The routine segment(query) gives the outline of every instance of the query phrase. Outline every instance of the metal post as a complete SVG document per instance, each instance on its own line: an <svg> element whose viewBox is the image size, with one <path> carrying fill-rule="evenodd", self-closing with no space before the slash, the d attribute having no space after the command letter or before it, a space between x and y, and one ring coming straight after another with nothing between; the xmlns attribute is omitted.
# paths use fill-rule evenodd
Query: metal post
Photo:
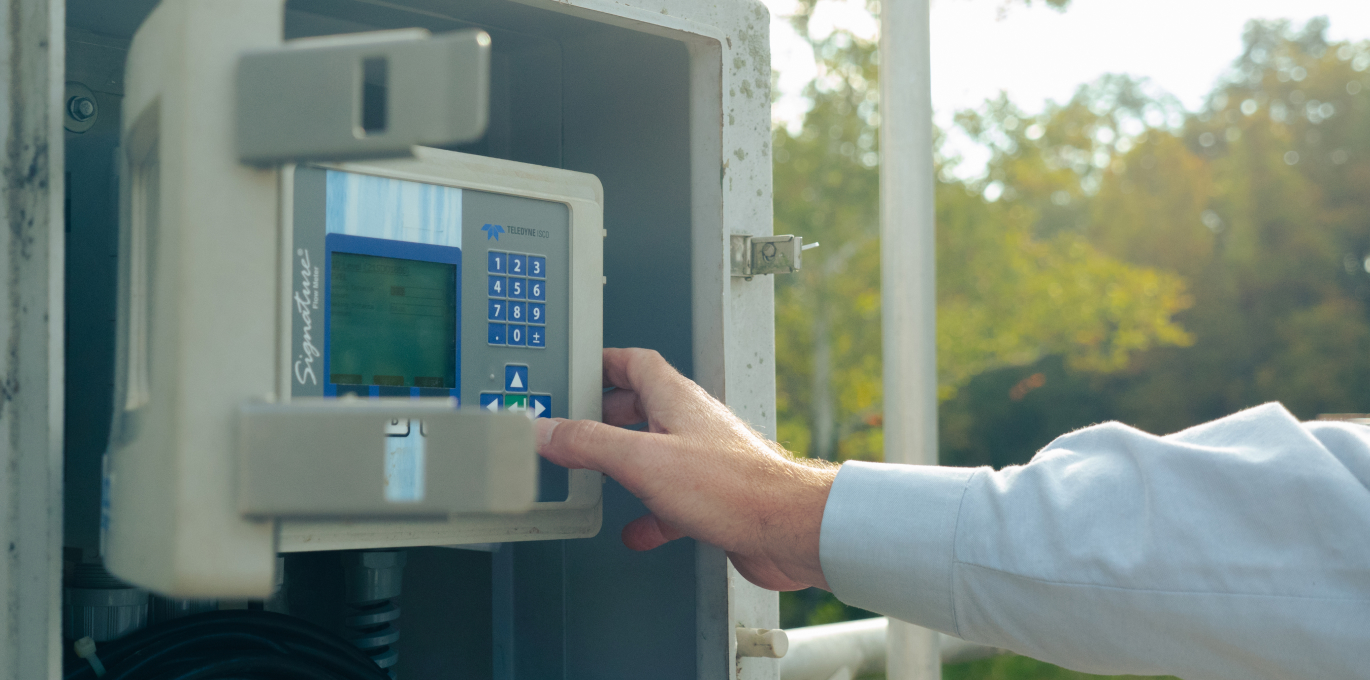
<svg viewBox="0 0 1370 680"><path fill-rule="evenodd" d="M4 87L0 92L0 133L4 152L0 204L7 227L0 241L0 343L6 349L0 361L0 551L0 589L4 614L0 619L0 680L60 678L60 592L62 523L63 293L63 117L61 106L64 77L64 3L58 0L5 0L0 5L0 49Z"/></svg>
<svg viewBox="0 0 1370 680"><path fill-rule="evenodd" d="M931 120L929 0L884 0L881 6L880 71L881 159L880 183L884 418L883 422L885 462L933 465L937 463L937 399L935 341L935 282L934 187ZM891 621L888 636L887 677L891 680L932 680L941 677L937 632Z"/></svg>

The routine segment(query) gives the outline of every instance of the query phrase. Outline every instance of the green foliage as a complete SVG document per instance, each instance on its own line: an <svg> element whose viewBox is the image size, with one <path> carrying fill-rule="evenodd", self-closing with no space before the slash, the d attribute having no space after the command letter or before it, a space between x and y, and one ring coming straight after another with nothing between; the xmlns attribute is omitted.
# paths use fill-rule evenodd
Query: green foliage
<svg viewBox="0 0 1370 680"><path fill-rule="evenodd" d="M953 464L1021 464L1056 434L1101 420L1117 419L1157 433L1170 432L1266 401L1279 400L1304 419L1321 413L1370 411L1370 276L1365 263L1370 244L1370 45L1327 43L1325 22L1315 21L1298 30L1286 22L1252 22L1246 30L1244 52L1202 110L1177 117L1172 105L1155 96L1119 97L1117 93L1144 89L1112 78L1081 89L1072 101L1025 120L1000 101L961 118L986 139L1003 139L1024 126L1046 129L1035 149L1002 144L991 164L1009 202L1025 202L1043 211L1037 234L1078 233L1101 251L1131 263L1181 274L1189 283L1193 306L1178 317L1194 341L1186 347L1153 348L1136 354L1127 369L1110 375L1088 375L1077 369L1053 372L1050 361L1025 368L984 372L941 410L942 461ZM1044 185L1040 173L1026 171L1044 158L1060 166L1073 157L1079 185ZM1038 372L1045 387L1014 398L1012 388ZM1079 130L1073 141L1050 131ZM1059 209L1053 214L1044 204L1057 199ZM1165 125L1144 126L1146 117Z"/></svg>
<svg viewBox="0 0 1370 680"><path fill-rule="evenodd" d="M942 671L942 680L1139 680L1143 680L1143 676L1122 675L1118 676L1100 676L1068 670L1048 663L1022 656L1004 655L965 663L944 665ZM882 673L861 676L861 680L883 680L886 676ZM1169 676L1145 676L1146 680L1177 680Z"/></svg>
<svg viewBox="0 0 1370 680"><path fill-rule="evenodd" d="M1141 680L1140 676L1099 676L1068 670L1026 657L1016 656L1000 656L971 662L944 666L942 676L944 680L1020 680L1026 678L1037 680L1122 680L1135 678ZM1168 676L1161 676L1159 680L1165 680ZM1151 679L1159 676L1146 676Z"/></svg>
<svg viewBox="0 0 1370 680"><path fill-rule="evenodd" d="M1098 251L1080 232L1036 233L1045 213L1063 190L1078 193L1090 177L1026 152L1059 137L1074 142L1072 123L1049 126L1044 138L1022 129L1006 130L1002 120L1017 114L1007 102L999 102L998 118L964 117L962 126L988 138L993 123L1001 133L994 184L1013 183L1015 194L998 201L986 200L987 185L946 179L937 186L938 261L958 263L938 270L938 366L941 397L949 398L973 376L998 367L1027 364L1049 355L1062 354L1075 369L1105 373L1126 369L1131 355L1151 347L1189 344L1190 338L1173 317L1191 304L1182 279L1172 273L1128 264ZM791 448L824 459L880 460L880 324L878 227L877 70L874 47L840 33L816 46L820 75L809 91L814 103L798 135L778 127L774 141L775 229L827 245L807 255L803 271L777 281L777 316L780 441Z"/></svg>
<svg viewBox="0 0 1370 680"><path fill-rule="evenodd" d="M787 629L877 617L875 613L844 604L829 592L821 589L811 588L803 591L780 592L781 608L781 627Z"/></svg>
<svg viewBox="0 0 1370 680"><path fill-rule="evenodd" d="M876 149L876 77L873 48L840 34L816 49L821 56L819 84L811 88L815 103L800 133L792 136L782 128L774 133L776 233L795 233L823 246L805 253L805 266L793 276L777 277L777 365L780 441L793 449L831 460L836 442L843 442L844 457L872 460L880 456L880 442L868 436L880 399L880 321L878 227L878 176Z"/></svg>
<svg viewBox="0 0 1370 680"><path fill-rule="evenodd" d="M979 197L944 190L938 208L938 255L941 265L938 278L938 365L941 397L949 398L973 376L997 367L1029 364L1049 354L1063 354L1077 370L1106 373L1126 368L1133 353L1159 345L1188 345L1192 338L1172 320L1175 314L1191 304L1181 279L1173 274L1129 265L1102 254L1079 235L1065 231L1046 238L1032 236L1037 214L1031 209L1006 202L987 204Z"/></svg>

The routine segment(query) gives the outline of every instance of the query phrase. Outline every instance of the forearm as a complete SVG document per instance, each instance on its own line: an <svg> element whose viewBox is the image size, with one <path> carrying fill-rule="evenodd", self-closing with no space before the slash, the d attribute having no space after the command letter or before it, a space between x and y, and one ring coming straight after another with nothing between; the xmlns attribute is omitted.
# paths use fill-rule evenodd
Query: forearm
<svg viewBox="0 0 1370 680"><path fill-rule="evenodd" d="M837 475L823 523L822 566L835 593L848 602L979 642L1007 648L1073 668L1098 673L1175 674L1193 678L1352 677L1366 668L1366 632L1370 627L1370 550L1363 539L1370 522L1370 498L1353 470L1370 468L1367 442L1348 435L1330 447L1273 405L1166 438L1153 437L1115 424L1086 429L1059 439L1027 466L1000 471L853 467Z"/></svg>

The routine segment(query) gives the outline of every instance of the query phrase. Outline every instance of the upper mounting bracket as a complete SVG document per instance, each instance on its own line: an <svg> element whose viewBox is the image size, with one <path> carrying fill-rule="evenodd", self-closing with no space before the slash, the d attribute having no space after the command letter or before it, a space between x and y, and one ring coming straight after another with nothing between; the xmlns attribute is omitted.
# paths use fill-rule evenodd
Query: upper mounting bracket
<svg viewBox="0 0 1370 680"><path fill-rule="evenodd" d="M247 53L239 59L237 71L237 153L241 162L261 166L302 161L336 161L411 156L413 146L447 146L478 140L486 130L489 114L490 36L482 30L468 30L433 36L419 28L292 40L279 49Z"/></svg>

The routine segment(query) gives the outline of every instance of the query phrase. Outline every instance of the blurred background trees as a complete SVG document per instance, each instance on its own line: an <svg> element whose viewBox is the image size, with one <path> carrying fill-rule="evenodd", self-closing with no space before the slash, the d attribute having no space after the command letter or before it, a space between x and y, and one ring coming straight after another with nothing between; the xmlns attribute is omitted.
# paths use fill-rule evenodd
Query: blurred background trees
<svg viewBox="0 0 1370 680"><path fill-rule="evenodd" d="M1299 27L1273 20L1247 24L1243 51L1199 111L1188 111L1144 80L1112 75L1081 86L1070 101L1029 114L1004 97L956 115L957 130L991 151L984 176L960 178L954 157L937 157L938 356L942 464L1003 466L1024 463L1053 437L1091 423L1115 419L1155 433L1168 433L1274 399L1305 420L1327 412L1370 412L1370 44L1329 43L1325 20ZM776 278L780 441L798 453L833 460L881 458L878 200L878 64L874 46L840 32L814 45L820 74L809 90L813 106L798 131L774 130L775 231L822 242L799 274ZM822 592L787 594L781 603L784 626L807 625L861 616ZM1012 673L1001 677L1068 677Z"/></svg>

